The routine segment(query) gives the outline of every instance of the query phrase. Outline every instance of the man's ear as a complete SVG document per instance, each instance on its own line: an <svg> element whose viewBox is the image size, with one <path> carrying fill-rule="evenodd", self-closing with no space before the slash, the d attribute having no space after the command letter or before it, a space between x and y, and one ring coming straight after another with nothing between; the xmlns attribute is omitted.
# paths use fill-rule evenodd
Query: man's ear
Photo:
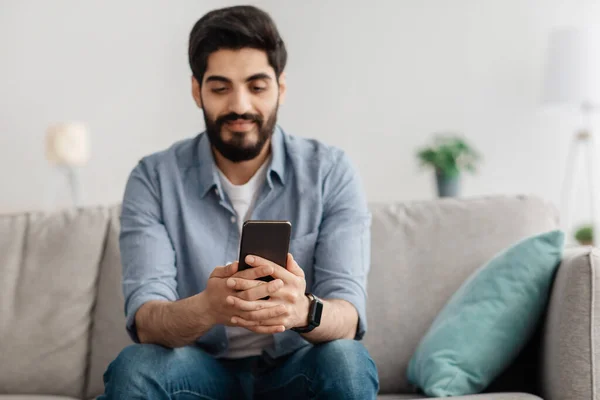
<svg viewBox="0 0 600 400"><path fill-rule="evenodd" d="M279 85L279 105L281 105L284 103L286 96L287 87L286 80L286 73L282 72L279 77L278 81Z"/></svg>
<svg viewBox="0 0 600 400"><path fill-rule="evenodd" d="M203 109L203 106L200 92L201 88L199 83L196 78L192 75L192 95L194 99L195 102L200 109Z"/></svg>

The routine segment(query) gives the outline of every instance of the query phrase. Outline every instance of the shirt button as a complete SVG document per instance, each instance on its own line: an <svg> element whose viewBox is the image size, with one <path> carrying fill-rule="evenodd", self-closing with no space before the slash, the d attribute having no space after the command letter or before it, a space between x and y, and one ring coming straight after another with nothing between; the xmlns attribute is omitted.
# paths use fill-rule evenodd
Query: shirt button
<svg viewBox="0 0 600 400"><path fill-rule="evenodd" d="M235 223L236 222L236 218L232 216L230 220L231 220L231 223Z"/></svg>
<svg viewBox="0 0 600 400"><path fill-rule="evenodd" d="M219 190L217 189L215 189L215 193L218 197L219 193Z"/></svg>

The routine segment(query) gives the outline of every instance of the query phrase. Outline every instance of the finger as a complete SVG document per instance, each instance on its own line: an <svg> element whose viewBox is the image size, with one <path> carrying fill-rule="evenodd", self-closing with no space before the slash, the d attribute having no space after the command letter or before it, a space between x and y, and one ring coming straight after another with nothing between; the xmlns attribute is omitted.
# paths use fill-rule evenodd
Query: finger
<svg viewBox="0 0 600 400"><path fill-rule="evenodd" d="M269 334L280 333L285 331L285 326L263 326L261 325L257 326L250 326L245 328L253 332L263 334Z"/></svg>
<svg viewBox="0 0 600 400"><path fill-rule="evenodd" d="M232 317L230 321L233 326L236 326L245 327L245 328L258 326L260 325L260 321L252 321L246 320L240 317Z"/></svg>
<svg viewBox="0 0 600 400"><path fill-rule="evenodd" d="M256 311L275 306L277 304L266 300L247 301L234 296L228 296L226 299L227 304L239 310L244 311Z"/></svg>
<svg viewBox="0 0 600 400"><path fill-rule="evenodd" d="M262 285L266 284L266 282L259 280L252 280L230 277L232 278L227 279L227 286L231 289L237 290L241 291L246 290Z"/></svg>
<svg viewBox="0 0 600 400"><path fill-rule="evenodd" d="M215 268L211 274L210 277L226 278L233 275L237 272L239 264L237 261L224 266L220 266Z"/></svg>
<svg viewBox="0 0 600 400"><path fill-rule="evenodd" d="M286 266L287 270L293 274L297 276L302 277L304 278L305 276L304 270L299 266L293 257L292 253L288 253L287 257Z"/></svg>
<svg viewBox="0 0 600 400"><path fill-rule="evenodd" d="M242 291L237 294L237 297L244 300L251 301L258 300L266 297L282 288L284 284L282 280L279 279L268 282L266 285L259 285L250 289Z"/></svg>
<svg viewBox="0 0 600 400"><path fill-rule="evenodd" d="M274 318L258 321L260 326L279 326L279 325L283 326L287 326L289 322L289 320L287 316L282 316Z"/></svg>
<svg viewBox="0 0 600 400"><path fill-rule="evenodd" d="M286 307L283 305L277 305L279 306L270 307L262 310L256 311L244 312L237 315L232 318L239 318L245 321L257 322L257 325L260 324L260 321L273 320L283 315L287 316L288 312ZM276 325L272 323L266 325Z"/></svg>
<svg viewBox="0 0 600 400"><path fill-rule="evenodd" d="M243 271L240 271L233 275L234 278L240 278L249 280L253 280L272 275L274 271L273 266L261 266L255 268L247 269Z"/></svg>
<svg viewBox="0 0 600 400"><path fill-rule="evenodd" d="M245 258L246 264L256 267L269 266L273 268L273 273L269 274L275 278L282 279L285 283L290 282L295 276L290 272L283 267L276 264L266 259L256 256L250 255Z"/></svg>
<svg viewBox="0 0 600 400"><path fill-rule="evenodd" d="M238 316L234 316L236 317L232 317L231 322L234 326L249 327L256 327L263 326L267 327L278 326L284 326L285 328L287 321L288 323L287 317L282 317L274 318L269 320L255 321L248 320Z"/></svg>

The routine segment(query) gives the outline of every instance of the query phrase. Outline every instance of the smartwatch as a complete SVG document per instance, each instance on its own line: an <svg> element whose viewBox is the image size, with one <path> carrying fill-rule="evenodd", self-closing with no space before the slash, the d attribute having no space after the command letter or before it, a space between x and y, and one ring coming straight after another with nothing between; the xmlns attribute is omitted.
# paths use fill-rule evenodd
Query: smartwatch
<svg viewBox="0 0 600 400"><path fill-rule="evenodd" d="M317 297L310 293L306 294L310 301L308 317L308 325L304 327L299 327L290 329L299 333L306 333L310 332L314 329L320 325L323 307L323 302Z"/></svg>

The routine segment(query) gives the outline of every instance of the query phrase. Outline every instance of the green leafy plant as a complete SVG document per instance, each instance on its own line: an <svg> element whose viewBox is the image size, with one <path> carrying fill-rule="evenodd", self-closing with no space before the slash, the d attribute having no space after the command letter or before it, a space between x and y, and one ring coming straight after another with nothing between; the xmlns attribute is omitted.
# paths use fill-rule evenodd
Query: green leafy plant
<svg viewBox="0 0 600 400"><path fill-rule="evenodd" d="M587 224L589 225L584 225L577 229L575 233L575 239L581 244L589 244L593 243L593 229L592 225Z"/></svg>
<svg viewBox="0 0 600 400"><path fill-rule="evenodd" d="M464 170L472 173L476 172L476 165L481 159L480 155L466 140L459 136L455 135L436 135L431 145L419 150L417 154L419 160L422 166L430 166L434 168L438 174L447 177L456 177Z"/></svg>

